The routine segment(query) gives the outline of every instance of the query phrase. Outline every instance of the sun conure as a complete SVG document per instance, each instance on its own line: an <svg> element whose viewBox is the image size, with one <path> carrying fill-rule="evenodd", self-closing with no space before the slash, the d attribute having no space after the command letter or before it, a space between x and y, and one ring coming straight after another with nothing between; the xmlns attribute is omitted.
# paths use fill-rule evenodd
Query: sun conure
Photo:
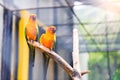
<svg viewBox="0 0 120 80"><path fill-rule="evenodd" d="M38 35L38 28L36 19L36 15L35 14L31 14L29 17L28 21L25 27L25 36L27 43L29 41L34 42L32 41L37 41ZM32 46L28 44L29 50L30 55L29 53L29 55L33 57L30 57L30 61L32 61L32 65L34 66L35 54L35 47Z"/></svg>
<svg viewBox="0 0 120 80"><path fill-rule="evenodd" d="M55 31L56 33L56 27L54 26L49 26L46 30L46 32L41 35L40 40L39 38L40 44L41 44L47 48L49 48L51 51L54 47L55 49L56 36ZM44 60L44 65L43 63L44 69L44 78L43 76L44 79L42 80L46 80L47 71L50 57L48 56L50 55L43 54Z"/></svg>

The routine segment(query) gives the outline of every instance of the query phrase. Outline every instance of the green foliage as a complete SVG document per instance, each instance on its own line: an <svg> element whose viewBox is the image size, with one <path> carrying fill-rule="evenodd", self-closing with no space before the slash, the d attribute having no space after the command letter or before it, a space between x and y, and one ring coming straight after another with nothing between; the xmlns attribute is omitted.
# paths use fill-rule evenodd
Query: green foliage
<svg viewBox="0 0 120 80"><path fill-rule="evenodd" d="M100 53L91 53L90 55L89 64L89 68L91 72L89 75L89 80L105 80L104 72L105 74L106 72L106 62L105 64L106 61L104 57L105 56ZM103 52L103 54L104 54L104 53Z"/></svg>
<svg viewBox="0 0 120 80"><path fill-rule="evenodd" d="M108 80L109 75L108 74L108 70L107 65L108 67L107 62L107 57L106 52L99 52L95 53L90 53L89 58L89 69L91 72L89 74L89 80ZM111 74L112 80L119 80L120 78L120 51L116 52L110 52L110 62Z"/></svg>
<svg viewBox="0 0 120 80"><path fill-rule="evenodd" d="M119 80L120 78L120 69L117 69L114 75L112 80Z"/></svg>

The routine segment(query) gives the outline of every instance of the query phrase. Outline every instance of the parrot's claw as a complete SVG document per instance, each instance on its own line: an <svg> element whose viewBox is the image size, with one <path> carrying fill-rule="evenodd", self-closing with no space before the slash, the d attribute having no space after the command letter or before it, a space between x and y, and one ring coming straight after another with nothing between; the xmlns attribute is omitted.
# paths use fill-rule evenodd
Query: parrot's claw
<svg viewBox="0 0 120 80"><path fill-rule="evenodd" d="M34 40L30 40L31 43L34 43Z"/></svg>

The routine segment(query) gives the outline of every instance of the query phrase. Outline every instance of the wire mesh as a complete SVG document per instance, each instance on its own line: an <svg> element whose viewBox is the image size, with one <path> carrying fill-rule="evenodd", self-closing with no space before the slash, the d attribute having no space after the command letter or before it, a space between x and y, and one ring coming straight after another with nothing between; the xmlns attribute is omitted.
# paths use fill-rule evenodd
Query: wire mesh
<svg viewBox="0 0 120 80"><path fill-rule="evenodd" d="M108 74L107 65L111 67L111 71L115 72L119 65L119 63L110 62L112 63L110 64L106 64L107 60L106 58L107 58L106 52L109 52L110 54L110 58L111 62L112 60L114 61L116 57L117 57L117 60L115 61L118 61L118 56L113 55L114 53L117 55L119 55L120 47L120 36L119 38L120 30L120 23L119 25L120 19L119 14L111 11L106 12L106 10L99 6L102 6L102 4L101 0L97 1L89 0L83 1L85 0L77 0L82 2L82 4L77 6L80 9L75 9L75 5L73 3L74 0L62 0L61 1L57 0L50 0L48 3L48 0L25 0L17 1L19 0L0 0L0 12L1 16L0 21L0 25L3 29L3 8L7 9L11 11L12 11L14 16L20 17L20 15L18 13L23 10L30 11L28 12L37 14L38 21L42 22L45 25L50 26L48 25L53 25L57 26L57 46L58 44L56 52L57 51L61 53L60 55L67 61L72 65L71 55L72 51L72 33L73 27L77 27L79 30L79 37L80 35L79 41L80 49L80 53L94 53L98 55L100 59L92 64L90 61L89 68L94 71L90 75L90 80L94 79L91 76L94 76L95 73L101 75L101 73L103 77L99 76L98 75L94 77L95 80L99 80L97 78L102 79L100 80L109 79L108 76ZM92 54L90 54L90 60L92 60L94 58ZM65 75L61 73L57 75ZM1 30L0 32L2 35L2 29L0 29ZM0 36L0 43L2 39ZM107 20L105 17L107 14ZM63 76L65 77L65 79L69 77ZM59 72L61 70L57 71L55 72ZM67 53L65 56L64 53ZM11 3L12 1L12 4L8 4ZM67 3L66 1L67 1L69 2ZM114 1L113 1L113 2L117 3ZM117 1L118 3L120 2L118 1ZM0 54L1 56L2 54L2 53ZM115 66L113 65L114 63L115 65ZM107 31L106 29L107 26ZM100 57L103 56L102 58ZM58 69L57 67L56 70ZM105 74L106 76L103 75ZM61 77L56 77L59 78ZM1 47L0 49L1 51Z"/></svg>

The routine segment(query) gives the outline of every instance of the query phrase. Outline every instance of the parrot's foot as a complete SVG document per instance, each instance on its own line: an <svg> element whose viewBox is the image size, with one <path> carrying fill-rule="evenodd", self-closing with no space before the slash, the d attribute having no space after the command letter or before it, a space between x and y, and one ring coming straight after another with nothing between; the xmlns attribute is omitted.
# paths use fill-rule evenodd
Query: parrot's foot
<svg viewBox="0 0 120 80"><path fill-rule="evenodd" d="M34 40L30 40L31 43L34 43Z"/></svg>

